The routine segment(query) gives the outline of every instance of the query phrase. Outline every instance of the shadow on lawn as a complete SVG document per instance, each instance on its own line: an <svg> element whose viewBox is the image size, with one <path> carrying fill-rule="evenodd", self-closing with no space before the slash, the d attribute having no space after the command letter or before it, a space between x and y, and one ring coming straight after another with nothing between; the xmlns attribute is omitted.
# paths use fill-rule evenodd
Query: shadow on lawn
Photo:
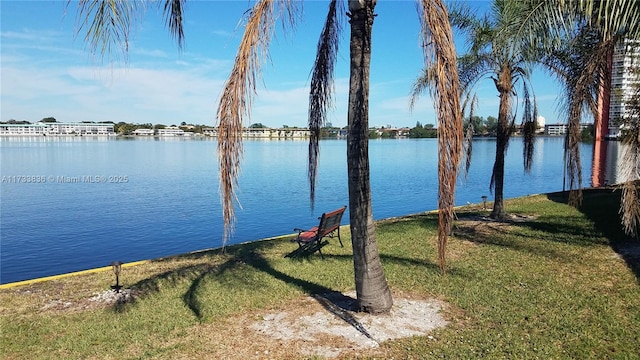
<svg viewBox="0 0 640 360"><path fill-rule="evenodd" d="M586 247L596 245L610 245L609 241L603 237L597 226L586 220L572 215L539 216L515 215L503 220L495 220L488 217L486 213L482 214L470 212L461 214L456 222L453 233L458 238L480 244L489 244L546 257L558 259L569 262L575 258L560 248L547 246L549 242L561 243L575 246Z"/></svg>
<svg viewBox="0 0 640 360"><path fill-rule="evenodd" d="M517 231L517 227L527 227L540 230L547 231L542 229L553 228L553 226L545 223L499 221L482 219L475 223L466 223L464 217L461 217L454 230L454 236L459 239L465 240L474 243L492 245L514 250L524 253L567 261L571 261L571 256L563 252L549 247L538 241L532 240L540 240L562 242L568 242L564 236L559 236L563 231L554 229L549 236L532 235Z"/></svg>
<svg viewBox="0 0 640 360"><path fill-rule="evenodd" d="M632 238L625 234L621 225L620 208L621 191L614 187L602 187L604 188L583 189L583 201L578 210L584 214L589 220L593 222L595 228L607 238L612 249L624 260L634 273L640 284L640 242ZM568 192L548 193L548 198L555 202L566 204L568 203Z"/></svg>
<svg viewBox="0 0 640 360"><path fill-rule="evenodd" d="M325 240L320 243L315 241L308 243L303 244L291 252L285 255L285 258L288 258L300 260L309 259L316 251L318 256L323 256L320 253L321 248L329 244L329 242Z"/></svg>
<svg viewBox="0 0 640 360"><path fill-rule="evenodd" d="M214 256L220 254L220 250L215 250L194 254L182 255L181 258L203 259L203 263L173 269L133 284L130 288L139 294L138 298L158 292L169 284L174 285L187 279L191 282L188 290L183 294L182 299L185 304L199 321L203 320L203 301L199 296L199 291L208 277L222 275L225 271L235 270L239 266L247 266L293 286L312 297L330 313L346 322L365 336L372 337L351 313L359 311L357 300L338 291L317 283L290 275L274 268L269 261L261 252L275 246L276 242L264 241L233 246L226 249L227 260L218 265L206 261ZM426 267L435 272L439 271L438 266L422 260L381 255L384 262L396 262L401 264ZM293 261L316 261L320 270L325 261L320 258L319 254L311 252L289 259ZM134 305L136 300L115 304L113 309L117 312L124 312L129 307ZM336 259L340 261L345 261L353 259L351 255L324 254L326 259Z"/></svg>
<svg viewBox="0 0 640 360"><path fill-rule="evenodd" d="M225 271L233 270L240 266L248 266L298 288L311 296L328 311L352 326L367 337L371 337L365 329L350 312L357 311L357 300L325 286L303 279L295 277L275 269L260 252L276 245L275 243L265 242L255 242L226 248L227 259L222 264L216 265L206 262L212 255L220 254L221 250L215 250L194 254L182 255L181 258L196 259L203 259L203 263L176 268L138 282L130 286L138 299L158 292L167 285L175 285L187 279L191 282L189 287L182 297L184 303L199 321L203 321L203 303L199 295L199 291L208 277L222 275ZM131 301L115 303L113 308L115 312L120 313L125 312L129 307L134 306L137 301L135 297ZM322 261L318 255L319 266Z"/></svg>

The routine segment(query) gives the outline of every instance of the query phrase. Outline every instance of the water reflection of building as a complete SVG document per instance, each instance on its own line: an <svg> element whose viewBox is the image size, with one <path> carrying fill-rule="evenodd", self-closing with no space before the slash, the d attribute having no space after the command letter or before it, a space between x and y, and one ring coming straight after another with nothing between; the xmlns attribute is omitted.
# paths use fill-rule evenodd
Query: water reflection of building
<svg viewBox="0 0 640 360"><path fill-rule="evenodd" d="M592 168L592 176L591 183L592 187L598 187L606 185L608 183L605 179L605 172L607 164L606 162L607 150L607 146L609 142L606 142L602 140L595 140L593 149Z"/></svg>
<svg viewBox="0 0 640 360"><path fill-rule="evenodd" d="M592 166L592 186L602 186L626 181L619 176L618 161L622 153L618 148L624 145L614 142L606 142L605 139L618 139L622 120L631 116L629 108L626 104L640 84L640 73L637 66L640 55L640 41L624 40L616 45L614 52L610 59L611 78L610 86L601 86L598 101L599 115L597 121L598 125L595 129L595 137Z"/></svg>
<svg viewBox="0 0 640 360"><path fill-rule="evenodd" d="M624 149L627 145L617 141L606 141L604 142L596 142L593 153L592 172L592 186L595 187L618 184L633 180L635 179L625 178L625 177L619 166L623 161L622 157L624 152Z"/></svg>

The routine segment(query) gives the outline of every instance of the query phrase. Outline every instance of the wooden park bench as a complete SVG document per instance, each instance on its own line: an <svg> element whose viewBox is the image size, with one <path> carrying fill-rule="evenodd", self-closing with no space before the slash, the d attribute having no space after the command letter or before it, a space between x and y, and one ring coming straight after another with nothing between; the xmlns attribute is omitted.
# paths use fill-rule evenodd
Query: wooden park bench
<svg viewBox="0 0 640 360"><path fill-rule="evenodd" d="M324 237L328 237L333 238L337 236L341 246L344 247L340 237L340 226L342 217L347 207L345 206L341 208L321 215L319 225L307 230L297 228L293 229L299 234L290 241L297 242L299 246L299 250L314 248L312 252L318 251L323 259L324 259L321 249L322 244L321 242Z"/></svg>

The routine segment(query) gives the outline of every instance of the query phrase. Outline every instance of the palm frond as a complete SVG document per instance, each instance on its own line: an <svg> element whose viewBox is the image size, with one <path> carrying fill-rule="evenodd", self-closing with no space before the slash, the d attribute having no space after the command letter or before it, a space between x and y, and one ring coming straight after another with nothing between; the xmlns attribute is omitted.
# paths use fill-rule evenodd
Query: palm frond
<svg viewBox="0 0 640 360"><path fill-rule="evenodd" d="M186 0L165 0L164 7L165 24L168 28L171 34L176 40L180 49L183 47L184 41L183 14L186 2Z"/></svg>
<svg viewBox="0 0 640 360"><path fill-rule="evenodd" d="M631 38L640 38L640 3L635 0L609 0L605 1L597 0L584 0L578 2L578 5L584 13L586 18L591 24L602 32L604 41L609 41L620 35L624 35Z"/></svg>
<svg viewBox="0 0 640 360"><path fill-rule="evenodd" d="M457 58L459 79L461 89L466 92L472 92L475 87L480 81L494 73L497 64L495 64L494 59L490 54L480 54L474 55L467 54Z"/></svg>
<svg viewBox="0 0 640 360"><path fill-rule="evenodd" d="M549 57L558 57L557 63L562 72L555 72L564 85L565 97L564 110L568 118L568 129L565 141L565 156L567 160L567 170L569 178L569 203L574 206L578 206L582 199L582 176L579 147L580 135L580 125L583 121L584 111L589 111L594 119L595 126L598 126L599 118L598 102L602 89L610 88L609 62L613 49L613 41L602 42L598 31L586 26L577 32L576 36L563 48L557 49L550 53Z"/></svg>
<svg viewBox="0 0 640 360"><path fill-rule="evenodd" d="M311 87L309 98L309 106L308 123L311 134L309 143L308 176L310 188L310 204L313 211L315 200L315 192L319 154L319 147L320 129L326 122L327 111L333 104L332 94L334 87L334 69L337 58L340 33L342 28L338 14L345 13L342 9L342 1L332 0L329 6L328 14L319 40L316 58L312 72Z"/></svg>
<svg viewBox="0 0 640 360"><path fill-rule="evenodd" d="M464 170L465 179L468 180L468 175L471 164L473 147L473 142L474 128L472 120L475 114L476 109L478 105L478 101L477 94L474 93L470 100L467 95L465 99L463 104L461 108L464 116L465 109L467 108L467 102L469 105L469 111L467 116L468 122L467 128L465 134L462 149L463 147L463 154L465 161L464 160L465 165Z"/></svg>
<svg viewBox="0 0 640 360"><path fill-rule="evenodd" d="M439 216L438 239L438 249L440 269L444 273L446 269L446 249L447 239L451 229L454 217L454 206L455 188L460 157L462 138L462 115L460 105L460 87L456 62L456 53L452 29L448 19L448 11L441 0L421 0L421 19L423 48L425 52L426 69L432 68L435 82L431 92L438 117L438 144L439 152L438 173L439 183L438 202Z"/></svg>
<svg viewBox="0 0 640 360"><path fill-rule="evenodd" d="M144 8L144 2L139 0L80 0L78 4L78 10L76 14L76 34L80 34L85 29L84 41L87 45L90 54L99 57L103 63L106 58L110 62L122 57L125 62L128 57L129 42L134 24Z"/></svg>
<svg viewBox="0 0 640 360"><path fill-rule="evenodd" d="M523 150L524 168L527 173L530 173L533 162L533 157L535 150L535 135L537 127L536 121L537 119L537 107L535 99L535 95L530 94L529 86L523 86L524 94L523 93L524 101L524 108L522 124L523 134Z"/></svg>
<svg viewBox="0 0 640 360"><path fill-rule="evenodd" d="M580 131L580 123L582 108L582 99L579 97L582 90L577 90L576 96L572 98L569 107L570 115L565 142L565 157L567 160L567 167L569 178L569 204L575 207L580 206L582 199L582 170L581 161L579 153Z"/></svg>
<svg viewBox="0 0 640 360"><path fill-rule="evenodd" d="M420 75L416 79L412 85L410 93L409 102L409 107L412 111L421 94L428 89L434 82L435 72L433 68L422 68Z"/></svg>
<svg viewBox="0 0 640 360"><path fill-rule="evenodd" d="M256 82L260 75L261 62L268 58L268 46L274 31L274 25L278 17L283 15L291 15L295 13L296 1L286 0L277 2L272 0L259 0L248 13L247 21L231 73L224 86L217 111L216 117L219 129L218 140L218 155L220 178L220 187L223 212L223 246L233 232L235 219L234 200L238 202L235 190L238 184L238 179L243 152L242 135L243 119L250 116L252 99L256 92ZM282 23L293 23L293 19L288 18Z"/></svg>
<svg viewBox="0 0 640 360"><path fill-rule="evenodd" d="M529 49L552 49L561 45L563 37L568 33L571 33L576 20L576 12L567 11L569 5L561 0L556 1L552 0L548 1L530 0L507 1L507 6L513 7L513 11L519 12L521 16L511 18L511 22L505 27L505 31L516 35L516 37L524 39L530 44Z"/></svg>
<svg viewBox="0 0 640 360"><path fill-rule="evenodd" d="M449 20L452 26L458 30L466 32L474 31L471 30L479 26L480 22L477 18L473 15L472 10L467 3L457 2L452 4L451 8L449 10Z"/></svg>

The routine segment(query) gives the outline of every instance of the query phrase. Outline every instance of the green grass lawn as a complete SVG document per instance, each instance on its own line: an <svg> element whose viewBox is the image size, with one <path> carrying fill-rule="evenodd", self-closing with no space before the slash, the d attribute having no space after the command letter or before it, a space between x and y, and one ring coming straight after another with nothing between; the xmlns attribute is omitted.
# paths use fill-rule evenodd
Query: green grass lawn
<svg viewBox="0 0 640 360"><path fill-rule="evenodd" d="M473 206L458 209L454 235L448 243L446 276L441 275L437 263L435 214L424 214L378 222L376 235L385 272L393 292L420 298L435 298L447 304L444 313L449 325L427 336L388 341L375 351L343 354L343 358L438 358L607 359L640 359L640 242L626 238L620 229L617 210L619 194L608 190L587 191L581 209L567 207L563 194L533 196L507 201L507 212L519 215L516 222L502 223L481 220L488 212ZM115 278L108 271L0 290L0 351L3 359L98 358L243 358L252 353L253 358L306 358L293 347L287 350L287 344L262 340L235 324L275 309L295 307L305 296L320 292L354 290L353 269L348 228L343 228L344 249L333 239L323 250L325 261L317 255L293 258L284 257L298 246L283 238L229 247L224 254L217 250L159 260L122 270L121 282L136 293L135 301L107 306L89 299L107 290ZM263 346L274 346L271 353L257 352Z"/></svg>

